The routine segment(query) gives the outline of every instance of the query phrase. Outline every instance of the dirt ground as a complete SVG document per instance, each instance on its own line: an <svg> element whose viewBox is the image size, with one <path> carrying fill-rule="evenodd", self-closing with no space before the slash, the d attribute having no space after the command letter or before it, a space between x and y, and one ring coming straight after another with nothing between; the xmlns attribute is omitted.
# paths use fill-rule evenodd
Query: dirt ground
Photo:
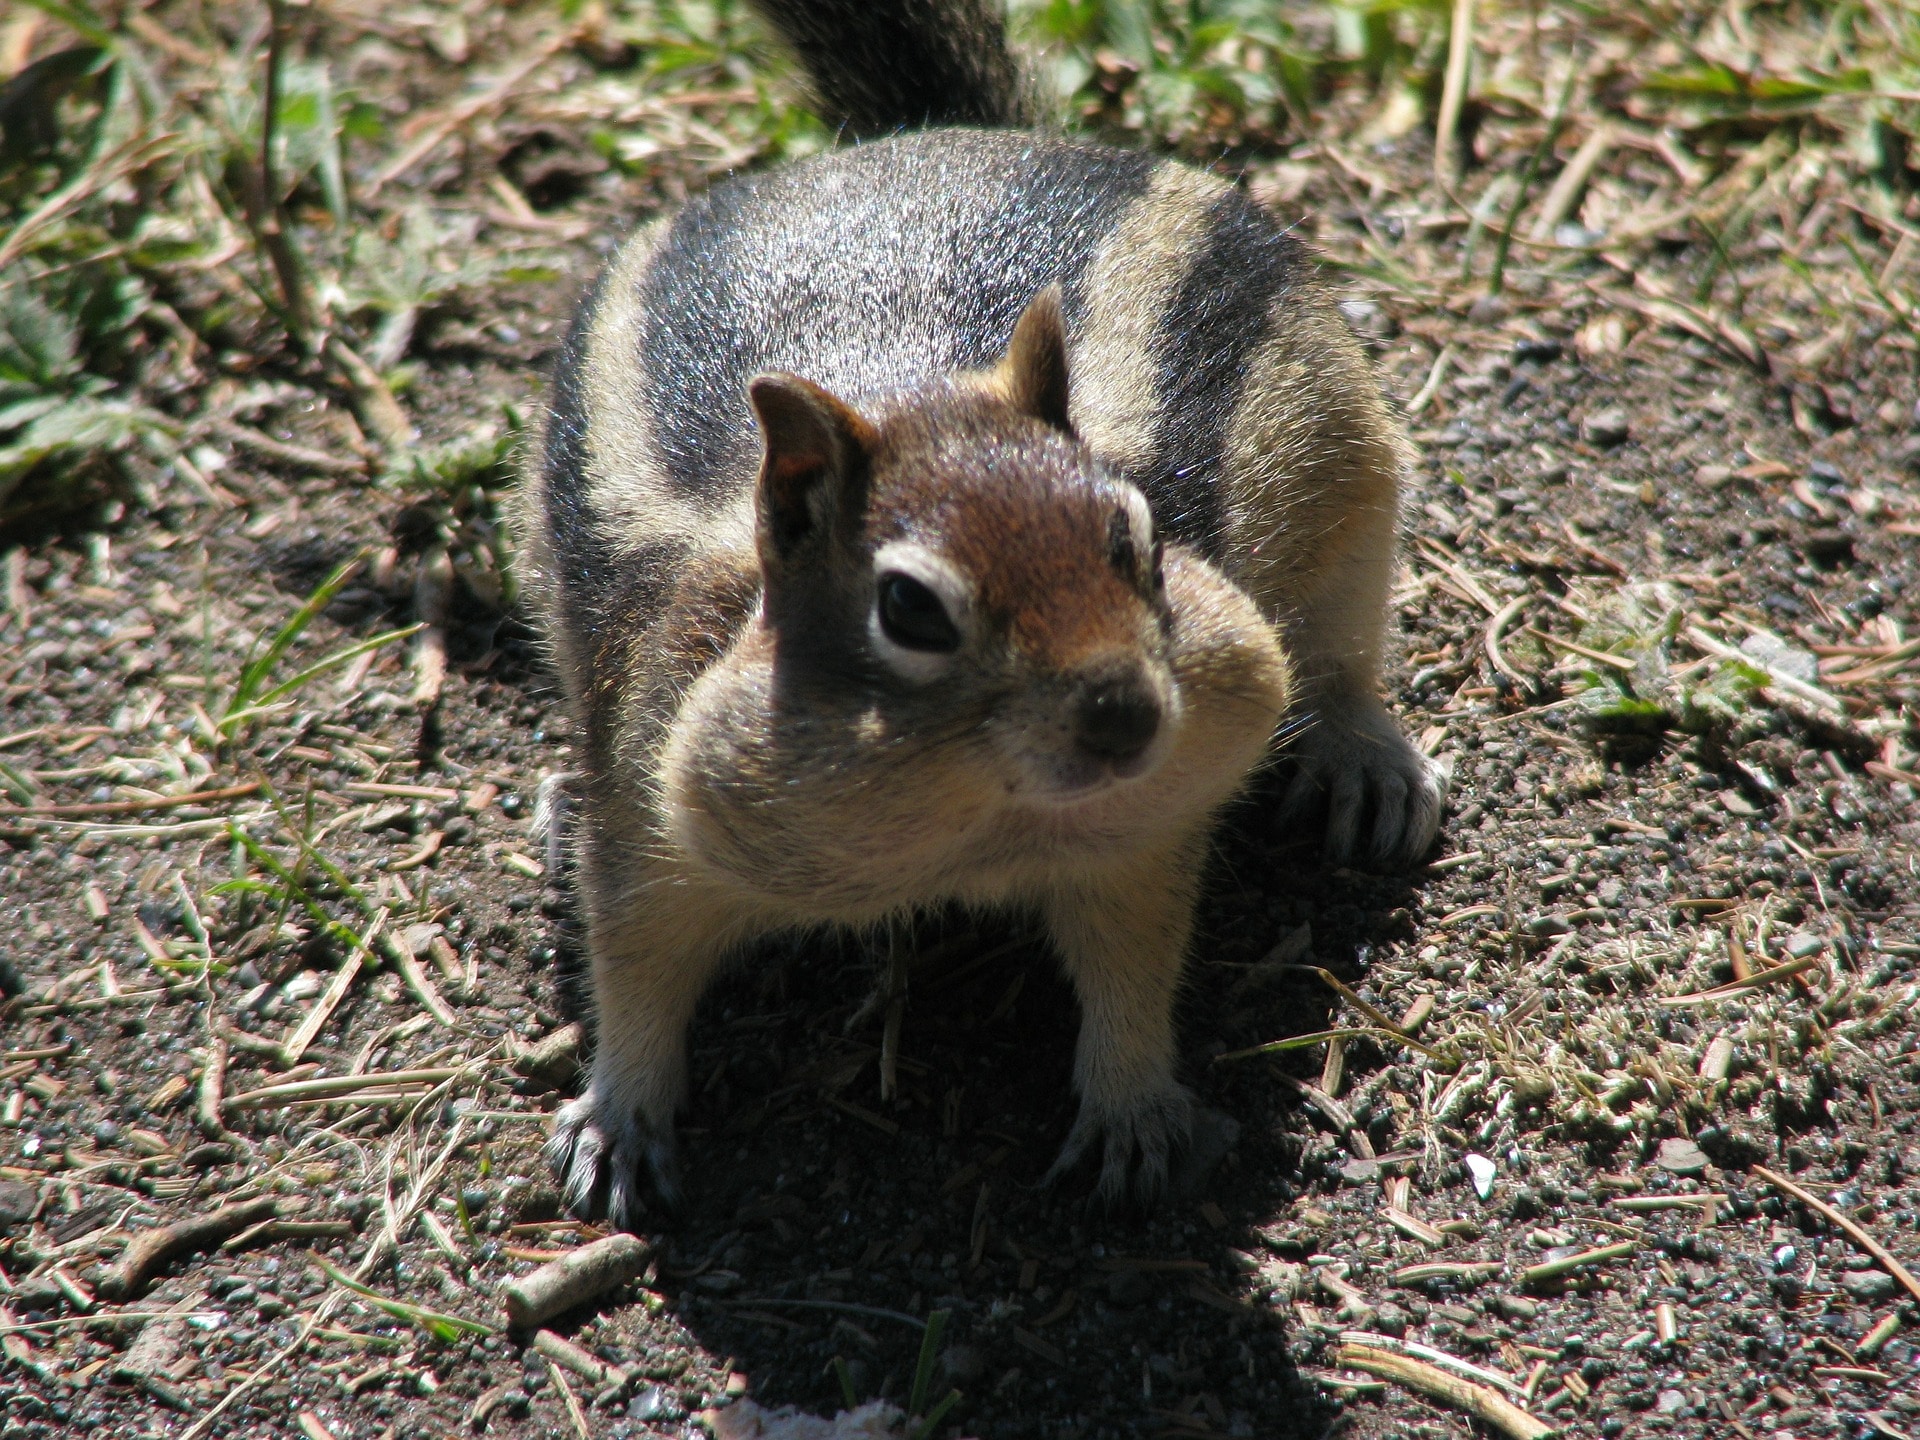
<svg viewBox="0 0 1920 1440"><path fill-rule="evenodd" d="M1920 412L1920 150L1913 149L1920 27L1900 8L1483 13L1450 120L1445 13L1284 6L1280 41L1229 5L1028 8L1090 131L1179 149L1240 178L1325 252L1418 442L1390 700L1454 779L1442 840L1409 874L1332 869L1274 816L1284 757L1224 821L1182 1010L1183 1072L1209 1109L1181 1195L1151 1217L1107 1216L1037 1183L1071 1122L1072 996L1021 924L933 915L913 937L905 1006L869 1003L884 968L854 944L815 941L756 956L710 996L695 1024L687 1215L658 1217L642 1275L532 1334L507 1328L499 1287L598 1232L564 1219L537 1150L579 1064L580 956L567 890L536 824L540 781L569 768L570 725L514 597L502 506L547 357L612 237L715 176L830 144L732 7L383 6L336 0L284 11L279 207L248 198L272 28L265 10L187 3L0 17L2 407L0 460L0 1427L9 1435L400 1437L751 1434L755 1405L828 1416L876 1398L917 1414L891 1435L1044 1436L1890 1436L1920 1433ZM147 1236L201 1216L214 1223L129 1279ZM33 432L45 396L96 407L67 433ZM1411 1386L1355 1361L1412 1359ZM1475 1395L1518 1408L1473 1421ZM1890 100L1844 80L1864 64Z"/></svg>

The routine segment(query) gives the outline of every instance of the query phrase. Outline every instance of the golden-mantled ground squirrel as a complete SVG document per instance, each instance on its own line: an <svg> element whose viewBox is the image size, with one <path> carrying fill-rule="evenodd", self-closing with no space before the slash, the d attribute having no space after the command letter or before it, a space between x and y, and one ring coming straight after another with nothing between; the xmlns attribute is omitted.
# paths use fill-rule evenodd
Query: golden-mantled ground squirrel
<svg viewBox="0 0 1920 1440"><path fill-rule="evenodd" d="M1038 132L994 0L759 0L808 71L824 113L864 141L770 173L728 180L632 237L581 308L554 374L543 448L521 502L525 576L585 740L574 841L597 1017L590 1086L562 1110L547 1152L573 1208L637 1224L648 1182L674 1200L673 1118L685 1092L686 1029L703 989L729 959L769 933L819 926L875 927L929 904L1022 907L1041 916L1084 1008L1074 1074L1082 1106L1054 1172L1097 1152L1103 1195L1154 1193L1190 1120L1191 1096L1176 1078L1172 1014L1212 819L1287 726L1297 771L1288 806L1327 809L1329 854L1406 861L1429 846L1441 811L1440 783L1385 710L1375 688L1408 444L1303 247L1230 182L1181 164Z"/></svg>

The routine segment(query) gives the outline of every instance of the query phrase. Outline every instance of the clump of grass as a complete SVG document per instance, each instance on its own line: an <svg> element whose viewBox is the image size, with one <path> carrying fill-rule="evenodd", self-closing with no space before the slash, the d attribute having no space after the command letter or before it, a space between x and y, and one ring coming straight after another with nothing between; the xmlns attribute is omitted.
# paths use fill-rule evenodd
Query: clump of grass
<svg viewBox="0 0 1920 1440"><path fill-rule="evenodd" d="M1755 692L1767 683L1765 671L1739 661L1716 659L1676 672L1669 649L1686 624L1687 613L1656 586L1630 586L1619 589L1578 634L1583 646L1633 662L1630 667L1596 663L1584 669L1581 714L1590 733L1611 738L1656 737L1672 729L1693 735L1726 737L1754 715Z"/></svg>
<svg viewBox="0 0 1920 1440"><path fill-rule="evenodd" d="M153 469L173 457L184 432L179 422L133 398L110 376L124 369L123 338L148 301L145 289L135 277L91 266L52 272L30 263L0 289L0 525L11 515L81 503L107 490L135 496L148 490Z"/></svg>
<svg viewBox="0 0 1920 1440"><path fill-rule="evenodd" d="M344 563L331 572L274 635L245 662L220 712L215 726L218 737L230 741L242 735L246 726L260 719L312 681L346 665L365 654L394 643L419 631L419 624L393 630L342 647L277 684L269 684L288 651L366 562L363 554Z"/></svg>
<svg viewBox="0 0 1920 1440"><path fill-rule="evenodd" d="M1018 31L1049 48L1054 86L1080 118L1120 132L1174 143L1197 153L1228 147L1272 148L1342 87L1395 93L1403 84L1424 85L1418 74L1438 57L1432 41L1443 23L1444 6L1395 0L1380 3L1279 6L1254 0L1031 0L1014 5Z"/></svg>

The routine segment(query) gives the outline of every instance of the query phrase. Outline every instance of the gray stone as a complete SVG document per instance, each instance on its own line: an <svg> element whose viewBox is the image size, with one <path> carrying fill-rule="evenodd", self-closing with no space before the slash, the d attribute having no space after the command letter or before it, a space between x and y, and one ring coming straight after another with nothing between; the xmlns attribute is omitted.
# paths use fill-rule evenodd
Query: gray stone
<svg viewBox="0 0 1920 1440"><path fill-rule="evenodd" d="M1863 1302L1874 1302L1888 1299L1895 1293L1897 1286L1893 1276L1880 1269L1847 1273L1841 1277L1841 1287L1854 1299Z"/></svg>
<svg viewBox="0 0 1920 1440"><path fill-rule="evenodd" d="M1816 657L1808 651L1794 646L1770 632L1760 631L1749 635L1740 645L1741 652L1765 669L1811 684L1818 680L1818 663Z"/></svg>
<svg viewBox="0 0 1920 1440"><path fill-rule="evenodd" d="M1582 439L1593 445L1610 448L1622 444L1630 438L1631 428L1626 412L1618 407L1610 407L1586 416L1580 427Z"/></svg>
<svg viewBox="0 0 1920 1440"><path fill-rule="evenodd" d="M31 1220L38 1208L39 1196L38 1186L28 1182L0 1179L0 1233L4 1233Z"/></svg>
<svg viewBox="0 0 1920 1440"><path fill-rule="evenodd" d="M1672 1173L1682 1175L1697 1175L1703 1172L1709 1163L1709 1158L1693 1140L1675 1137L1663 1140L1656 1151L1655 1164Z"/></svg>

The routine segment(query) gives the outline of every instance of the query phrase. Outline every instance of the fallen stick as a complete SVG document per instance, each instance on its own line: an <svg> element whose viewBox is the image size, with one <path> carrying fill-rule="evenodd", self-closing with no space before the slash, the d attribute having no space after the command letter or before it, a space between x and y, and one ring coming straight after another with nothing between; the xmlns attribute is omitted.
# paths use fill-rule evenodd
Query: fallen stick
<svg viewBox="0 0 1920 1440"><path fill-rule="evenodd" d="M115 801L0 808L0 818L20 818L130 814L210 803L249 796L261 789L261 782L255 781L218 789L167 796Z"/></svg>
<svg viewBox="0 0 1920 1440"><path fill-rule="evenodd" d="M1751 990L1792 978L1821 965L1821 957L1816 955L1788 961L1756 971L1745 978L1731 981L1704 991L1673 997L1662 997L1656 1003L1669 1008L1701 1005L1736 996Z"/></svg>
<svg viewBox="0 0 1920 1440"><path fill-rule="evenodd" d="M216 1036L209 1042L201 1076L196 1109L196 1121L203 1135L211 1139L220 1139L228 1133L221 1114L228 1054L227 1041Z"/></svg>
<svg viewBox="0 0 1920 1440"><path fill-rule="evenodd" d="M542 1329L536 1332L533 1343L534 1350L546 1358L566 1367L599 1386L621 1383L625 1377L624 1372L550 1330Z"/></svg>
<svg viewBox="0 0 1920 1440"><path fill-rule="evenodd" d="M447 662L447 624L454 578L454 570L446 546L437 544L422 554L419 560L414 591L415 618L424 626L416 635L412 663L415 685L409 700L417 709L426 710L437 704L445 678Z"/></svg>
<svg viewBox="0 0 1920 1440"><path fill-rule="evenodd" d="M529 1328L618 1286L638 1275L650 1256L650 1246L635 1236L618 1232L580 1248L525 1275L507 1282L502 1291L509 1323L517 1328Z"/></svg>
<svg viewBox="0 0 1920 1440"><path fill-rule="evenodd" d="M1838 1228L1863 1250L1882 1265L1916 1300L1920 1300L1920 1281L1900 1263L1895 1256L1860 1226L1833 1207L1790 1180L1765 1167L1754 1165L1751 1170L1779 1190L1800 1202Z"/></svg>
<svg viewBox="0 0 1920 1440"><path fill-rule="evenodd" d="M1637 1250L1637 1241L1628 1240L1586 1250L1560 1259L1548 1261L1522 1270L1517 1278L1524 1288L1558 1279L1588 1266L1626 1257Z"/></svg>
<svg viewBox="0 0 1920 1440"><path fill-rule="evenodd" d="M447 1028L457 1028L457 1021L422 969L414 951L404 937L389 931L383 934L380 946L382 954L392 961L406 985L435 1021Z"/></svg>
<svg viewBox="0 0 1920 1440"><path fill-rule="evenodd" d="M215 1248L230 1235L277 1214L278 1200L274 1197L263 1197L218 1209L211 1213L136 1234L118 1260L98 1274L97 1290L101 1296L114 1301L130 1299L140 1291L155 1270L176 1256Z"/></svg>
<svg viewBox="0 0 1920 1440"><path fill-rule="evenodd" d="M1360 1370L1394 1382L1459 1409L1517 1440L1543 1440L1559 1433L1557 1428L1522 1409L1491 1388L1459 1377L1425 1362L1365 1345L1341 1342L1332 1349L1335 1365Z"/></svg>
<svg viewBox="0 0 1920 1440"><path fill-rule="evenodd" d="M238 1109L288 1103L300 1100L350 1098L362 1091L436 1085L463 1074L457 1066L383 1072L365 1072L356 1075L326 1076L277 1084L235 1095L226 1102L227 1109Z"/></svg>

